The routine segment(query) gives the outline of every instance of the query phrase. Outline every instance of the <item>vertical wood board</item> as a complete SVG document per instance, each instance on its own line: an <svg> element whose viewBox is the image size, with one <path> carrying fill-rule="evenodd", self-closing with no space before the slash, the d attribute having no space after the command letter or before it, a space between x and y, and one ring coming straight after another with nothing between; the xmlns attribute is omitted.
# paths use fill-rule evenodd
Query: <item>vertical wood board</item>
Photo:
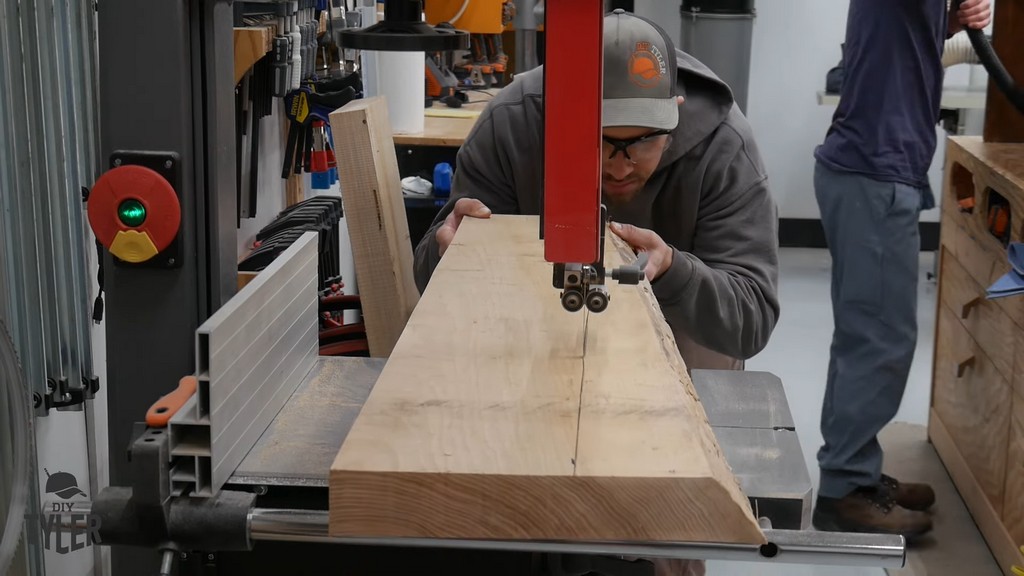
<svg viewBox="0 0 1024 576"><path fill-rule="evenodd" d="M413 276L413 255L395 149L384 96L352 101L330 114L330 118L347 224L350 236L358 286L371 357L389 357L420 297Z"/></svg>

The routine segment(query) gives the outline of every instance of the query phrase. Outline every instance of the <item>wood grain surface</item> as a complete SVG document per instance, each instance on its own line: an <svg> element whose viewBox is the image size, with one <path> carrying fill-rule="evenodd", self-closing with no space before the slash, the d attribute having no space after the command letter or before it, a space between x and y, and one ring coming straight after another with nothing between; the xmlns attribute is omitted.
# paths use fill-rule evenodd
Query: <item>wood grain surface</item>
<svg viewBox="0 0 1024 576"><path fill-rule="evenodd" d="M988 357L959 322L954 312L942 304L939 309L933 400L933 406L993 508L1001 511L1005 476L1007 447L1009 437L1011 392L1009 384L998 372Z"/></svg>
<svg viewBox="0 0 1024 576"><path fill-rule="evenodd" d="M1013 402L1013 410L1012 427L1007 461L1006 492L1003 509L1003 521L1012 539L1020 546L1024 546L1024 395L1015 392Z"/></svg>
<svg viewBox="0 0 1024 576"><path fill-rule="evenodd" d="M729 471L648 285L609 287L612 297L608 310L599 315L563 311L538 236L538 219L530 216L494 216L487 220L465 219L421 299L361 413L336 458L330 475L330 530L333 535L406 537L663 541L670 540L762 543L764 538L734 475ZM618 247L609 239L607 261L610 266L622 262Z"/></svg>
<svg viewBox="0 0 1024 576"><path fill-rule="evenodd" d="M1007 199L1011 206L1011 241L1017 242L1024 241L1024 144L1009 144L987 143L976 137L955 137L950 139L947 150L946 187L942 208L942 243L979 284L986 288L1010 270L1006 249L988 230L988 206L994 192ZM1024 298L1002 298L994 301L1024 330ZM968 183L973 190L975 205L973 213L962 212L957 205L955 190L968 190Z"/></svg>
<svg viewBox="0 0 1024 576"><path fill-rule="evenodd" d="M1006 381L1011 382L1013 375L1015 350L1017 335L1020 329L1011 317L1005 313L996 300L987 299L986 288L976 282L956 258L944 251L942 263L942 281L941 300L957 316L959 321L988 357Z"/></svg>
<svg viewBox="0 0 1024 576"><path fill-rule="evenodd" d="M413 278L413 255L395 148L385 98L378 96L353 101L329 114L335 140L346 143L335 151L347 226L351 242L359 296L371 357L388 358L420 296Z"/></svg>
<svg viewBox="0 0 1024 576"><path fill-rule="evenodd" d="M421 134L394 134L394 144L406 146L428 146L451 147L457 148L461 146L477 122L479 115L498 91L498 89L468 91L468 102L458 109L451 109L440 103L435 103L433 108L425 110L424 128ZM443 113L449 110L456 112L451 116L447 116Z"/></svg>
<svg viewBox="0 0 1024 576"><path fill-rule="evenodd" d="M1011 565L1024 565L1024 555L1018 550L1020 545L1012 539L1001 519L1000 509L994 507L986 496L972 466L964 454L957 446L947 427L948 423L933 410L929 418L928 435L965 504L1005 576L1014 576L1011 571Z"/></svg>

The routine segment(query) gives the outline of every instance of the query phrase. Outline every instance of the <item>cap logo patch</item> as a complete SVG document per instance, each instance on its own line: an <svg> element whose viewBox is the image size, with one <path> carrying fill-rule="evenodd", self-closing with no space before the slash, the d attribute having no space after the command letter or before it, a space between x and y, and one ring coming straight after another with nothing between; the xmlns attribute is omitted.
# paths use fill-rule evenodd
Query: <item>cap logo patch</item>
<svg viewBox="0 0 1024 576"><path fill-rule="evenodd" d="M665 59L660 50L649 42L643 41L637 43L628 64L629 77L632 82L640 87L647 88L655 87L666 74L667 70Z"/></svg>

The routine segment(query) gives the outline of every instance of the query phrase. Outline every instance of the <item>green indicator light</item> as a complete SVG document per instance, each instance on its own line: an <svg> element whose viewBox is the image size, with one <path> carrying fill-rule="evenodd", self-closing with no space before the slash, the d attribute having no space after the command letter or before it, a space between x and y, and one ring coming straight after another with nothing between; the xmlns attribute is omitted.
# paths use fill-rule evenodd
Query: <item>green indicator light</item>
<svg viewBox="0 0 1024 576"><path fill-rule="evenodd" d="M135 228L139 226L146 220L146 210L142 203L135 199L127 199L120 204L118 210L118 216L121 222L127 226Z"/></svg>

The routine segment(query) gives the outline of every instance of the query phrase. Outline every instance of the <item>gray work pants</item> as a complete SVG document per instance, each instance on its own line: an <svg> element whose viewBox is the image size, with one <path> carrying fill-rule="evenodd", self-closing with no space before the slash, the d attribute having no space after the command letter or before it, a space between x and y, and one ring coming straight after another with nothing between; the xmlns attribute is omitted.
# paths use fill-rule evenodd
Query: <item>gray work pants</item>
<svg viewBox="0 0 1024 576"><path fill-rule="evenodd" d="M855 174L835 172L817 162L814 177L815 191L832 260L832 296L834 328L821 421L824 444L819 450L820 496L839 499L858 487L877 484L881 473L883 454L876 435L895 416L901 404L917 341L917 304L920 239L918 225L922 205L928 207L932 192L903 184L881 181Z"/></svg>

